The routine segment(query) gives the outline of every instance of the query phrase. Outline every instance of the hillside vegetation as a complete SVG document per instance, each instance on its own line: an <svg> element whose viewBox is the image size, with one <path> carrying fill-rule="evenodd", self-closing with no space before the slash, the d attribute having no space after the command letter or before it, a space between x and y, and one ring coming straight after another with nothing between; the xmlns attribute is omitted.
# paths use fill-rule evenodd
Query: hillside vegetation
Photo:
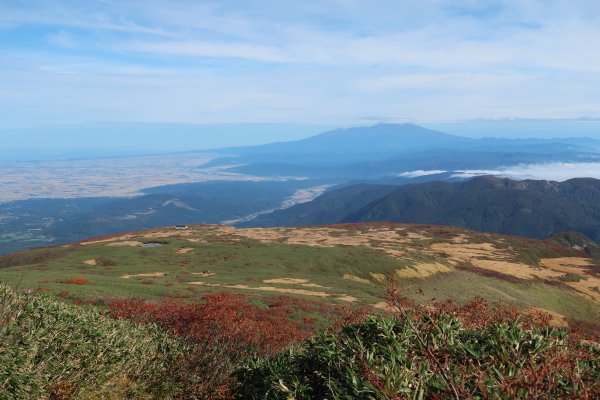
<svg viewBox="0 0 600 400"><path fill-rule="evenodd" d="M328 192L311 202L261 216L243 225L248 226L307 226L317 224L328 224L384 221L388 222L436 224L470 228L480 231L518 235L541 239L558 232L571 230L581 232L596 241L600 241L600 204L597 200L600 196L600 179L573 179L563 182L527 180L521 181L486 176L471 179L465 182L451 182L439 181L399 186L359 184Z"/></svg>
<svg viewBox="0 0 600 400"><path fill-rule="evenodd" d="M73 396L80 398L168 398L176 392L177 382L169 376L186 352L185 346L153 325L137 327L127 322L111 319L95 308L70 305L42 295L17 293L0 283L0 399L33 399L54 398L67 399Z"/></svg>
<svg viewBox="0 0 600 400"><path fill-rule="evenodd" d="M480 298L461 307L448 302L422 309L391 291L389 306L396 310L394 315L364 318L366 314L349 315L309 339L282 315L250 305L240 297L225 294L206 296L201 304L182 303L175 300L152 302L129 299L108 301L107 308L68 304L39 293L18 293L0 284L0 399L316 399L331 398L389 399L412 398L596 398L600 393L600 349L597 336L583 335L572 327L569 332L547 326L552 316L541 312L522 314L513 308L499 305L492 308Z"/></svg>
<svg viewBox="0 0 600 400"><path fill-rule="evenodd" d="M523 310L540 308L555 313L557 324L572 319L597 321L600 315L599 265L583 251L544 241L481 233L461 229L431 226L386 224L359 224L297 228L241 229L217 225L192 227L184 231L168 228L154 229L90 240L72 245L26 251L0 257L0 280L14 286L60 295L66 299L93 301L109 297L129 297L158 300L173 296L195 301L210 293L227 292L242 294L267 307L283 295L329 305L385 309L385 285L392 278L407 287L406 296L424 305L448 299L463 303L478 295L491 302L508 302Z"/></svg>
<svg viewBox="0 0 600 400"><path fill-rule="evenodd" d="M587 253L580 238L572 234L544 241L438 226L373 223L290 228L242 229L217 225L192 226L184 230L157 228L91 239L73 244L25 251L0 257L0 281L4 282L0 304L0 399L104 399L358 398L371 399L415 398L450 398L457 392L460 398L594 398L598 391L597 323L600 318L600 280L598 262ZM395 300L394 293L402 293L401 302Z"/></svg>
<svg viewBox="0 0 600 400"><path fill-rule="evenodd" d="M529 399L533 398L564 399L591 399L600 396L600 347L597 343L570 341L563 331L547 327L538 321L498 318L497 311L484 308L483 311L463 313L461 317L470 317L470 323L465 324L460 317L452 316L440 310L423 312L401 312L396 319L380 317L370 318L364 322L345 326L340 333L321 333L307 341L299 349L283 353L269 359L254 359L238 372L241 397L251 399L416 399L429 398L452 399ZM477 314L479 318L474 321L472 317Z"/></svg>

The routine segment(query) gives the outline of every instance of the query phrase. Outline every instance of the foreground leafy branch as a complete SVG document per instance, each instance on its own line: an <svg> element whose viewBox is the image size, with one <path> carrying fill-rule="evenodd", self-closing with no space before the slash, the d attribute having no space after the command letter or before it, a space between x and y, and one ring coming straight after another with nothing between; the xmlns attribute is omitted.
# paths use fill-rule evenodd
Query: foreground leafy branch
<svg viewBox="0 0 600 400"><path fill-rule="evenodd" d="M285 352L273 358L254 359L238 371L240 397L254 399L421 399L426 398L441 399L456 398L460 399L549 398L593 399L600 397L600 346L595 342L570 340L565 331L547 326L543 317L512 315L514 310L500 306L491 308L479 298L464 307L454 307L448 304L436 308L422 309L397 299L391 302L398 308L395 317L371 317L362 323L345 326L339 333L322 333L307 341L300 350Z"/></svg>

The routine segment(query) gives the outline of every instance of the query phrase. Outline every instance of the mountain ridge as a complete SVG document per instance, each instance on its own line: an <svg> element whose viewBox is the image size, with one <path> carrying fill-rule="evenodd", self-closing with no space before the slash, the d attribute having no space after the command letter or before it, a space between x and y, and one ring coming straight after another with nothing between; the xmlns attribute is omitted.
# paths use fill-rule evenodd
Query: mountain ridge
<svg viewBox="0 0 600 400"><path fill-rule="evenodd" d="M576 178L562 182L531 180L519 181L485 175L462 182L435 181L397 186L360 184L330 191L310 202L260 217L243 226L298 226L328 223L381 222L425 223L466 227L482 231L513 234L541 239L561 231L577 230L596 241L600 240L600 206L596 199L600 198L600 180L589 178ZM346 200L357 193L361 196L352 201Z"/></svg>
<svg viewBox="0 0 600 400"><path fill-rule="evenodd" d="M254 146L249 146L219 149L227 151L244 150L249 153L289 152L299 153L321 152L325 150L340 153L382 152L414 150L435 143L469 143L474 139L449 134L410 123L402 124L379 124L371 126L366 126L335 129L305 138L291 141L278 142ZM407 139L413 143L405 143ZM399 138L404 142L398 142ZM365 149L366 144L369 150ZM331 148L332 144L336 148Z"/></svg>

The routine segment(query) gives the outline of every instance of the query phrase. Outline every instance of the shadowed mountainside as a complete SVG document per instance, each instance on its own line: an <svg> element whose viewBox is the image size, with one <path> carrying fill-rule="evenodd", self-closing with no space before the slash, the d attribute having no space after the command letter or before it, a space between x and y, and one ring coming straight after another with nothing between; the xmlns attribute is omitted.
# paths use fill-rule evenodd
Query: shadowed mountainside
<svg viewBox="0 0 600 400"><path fill-rule="evenodd" d="M310 202L262 216L246 224L246 226L300 226L329 223L370 222L379 221L436 224L466 227L482 231L512 234L540 238L562 231L579 231L594 240L600 240L600 184L600 180L580 178L561 182L527 180L521 181L485 176L462 182L450 182L440 181L396 187L390 186L360 184L331 191Z"/></svg>

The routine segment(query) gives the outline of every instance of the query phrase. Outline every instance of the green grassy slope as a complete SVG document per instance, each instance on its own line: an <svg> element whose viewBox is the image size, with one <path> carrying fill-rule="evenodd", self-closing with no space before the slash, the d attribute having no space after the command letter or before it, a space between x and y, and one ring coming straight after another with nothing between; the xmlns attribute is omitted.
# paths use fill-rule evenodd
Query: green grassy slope
<svg viewBox="0 0 600 400"><path fill-rule="evenodd" d="M196 226L187 231L175 231L168 228L133 233L123 236L71 246L32 250L0 258L0 280L14 287L26 288L73 298L96 299L106 297L130 297L156 299L172 296L186 297L193 301L210 292L231 291L249 295L259 301L282 295L345 305L375 307L385 301L386 277L395 277L407 296L425 305L449 299L462 303L478 295L488 300L509 302L523 308L534 307L543 308L570 318L596 320L600 317L600 304L587 294L580 292L575 283L569 285L557 277L523 279L509 274L501 263L495 270L475 268L467 262L458 263L434 246L449 243L457 249L470 246L493 246L494 252L477 256L476 260L493 260L500 252L512 262L536 272L546 271L538 265L541 258L570 256L582 260L584 253L540 241L486 234L451 228L403 225L379 226L358 225L350 227L262 230L243 230L214 226ZM597 278L597 267L580 268L585 285ZM443 273L419 274L424 265L443 269ZM150 248L139 247L142 242L158 242L161 246ZM452 242L461 235L466 238L464 244ZM301 244L304 238L312 239L312 243ZM401 271L418 273L408 276Z"/></svg>

